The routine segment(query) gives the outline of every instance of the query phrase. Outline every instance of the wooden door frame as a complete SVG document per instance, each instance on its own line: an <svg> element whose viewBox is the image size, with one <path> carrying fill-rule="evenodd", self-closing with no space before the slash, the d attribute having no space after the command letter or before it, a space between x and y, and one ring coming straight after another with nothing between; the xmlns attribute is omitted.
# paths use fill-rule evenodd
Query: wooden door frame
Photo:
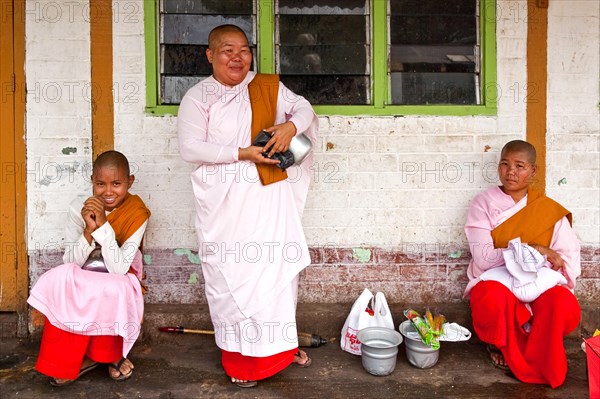
<svg viewBox="0 0 600 399"><path fill-rule="evenodd" d="M93 161L102 152L114 149L114 114L113 81L113 34L112 30L113 12L112 8L114 0L90 0L90 10L94 10L90 15L90 49L92 97L91 102L92 146L92 157Z"/></svg>
<svg viewBox="0 0 600 399"><path fill-rule="evenodd" d="M12 146L4 150L9 156L10 162L3 164L2 176L3 182L9 178L11 183L4 185L4 189L10 189L14 181L14 228L8 233L14 237L14 259L16 270L16 294L13 301L8 304L6 310L15 311L25 316L27 309L26 301L28 293L28 264L26 230L26 162L25 135L25 0L0 0L3 22L5 26L7 21L12 21L12 49L6 48L12 56L7 59L5 53L2 63L3 75L10 76L12 68L12 77L6 85L3 81L3 100L12 110L12 118L3 121L1 127L4 135L8 134L13 138ZM18 323L18 334L22 336L27 334L27 323ZM3 44L11 47L8 43Z"/></svg>
<svg viewBox="0 0 600 399"><path fill-rule="evenodd" d="M527 45L527 90L526 129L526 140L536 148L537 156L537 170L533 187L544 194L546 187L546 157L547 149L546 145L547 125L547 78L548 64L547 59L548 37L548 0L528 0Z"/></svg>

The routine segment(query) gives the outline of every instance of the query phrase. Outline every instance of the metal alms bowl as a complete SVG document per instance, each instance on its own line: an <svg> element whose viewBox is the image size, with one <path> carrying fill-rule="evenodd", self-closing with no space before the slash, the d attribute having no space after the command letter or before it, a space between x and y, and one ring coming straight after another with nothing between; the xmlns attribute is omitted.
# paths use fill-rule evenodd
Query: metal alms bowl
<svg viewBox="0 0 600 399"><path fill-rule="evenodd" d="M312 143L310 139L303 133L302 133L293 137L290 143L289 150L294 156L294 164L299 165L307 156L311 152L312 148Z"/></svg>
<svg viewBox="0 0 600 399"><path fill-rule="evenodd" d="M439 349L434 349L422 342L410 320L406 320L400 324L399 329L400 333L406 338L404 341L405 342L406 354L408 361L414 366L421 369L433 367L437 362L439 358Z"/></svg>
<svg viewBox="0 0 600 399"><path fill-rule="evenodd" d="M359 330L357 338L361 343L361 356L362 364L366 371L373 375L382 376L391 374L395 369L398 351L398 347L403 340L402 336L396 331L392 329L381 327L369 327Z"/></svg>

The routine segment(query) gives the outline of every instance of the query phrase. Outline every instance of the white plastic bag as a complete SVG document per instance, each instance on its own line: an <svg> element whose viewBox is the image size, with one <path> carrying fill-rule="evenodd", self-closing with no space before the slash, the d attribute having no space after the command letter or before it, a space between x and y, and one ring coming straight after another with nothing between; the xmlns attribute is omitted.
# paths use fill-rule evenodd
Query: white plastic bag
<svg viewBox="0 0 600 399"><path fill-rule="evenodd" d="M354 303L342 329L340 345L342 350L357 355L361 355L361 344L357 337L357 333L362 329L368 327L384 327L394 329L393 319L387 302L383 293L379 292L374 296L366 287L365 289Z"/></svg>
<svg viewBox="0 0 600 399"><path fill-rule="evenodd" d="M439 338L440 341L456 342L469 340L471 336L471 332L466 328L456 323L444 323L442 327L443 327L443 334Z"/></svg>

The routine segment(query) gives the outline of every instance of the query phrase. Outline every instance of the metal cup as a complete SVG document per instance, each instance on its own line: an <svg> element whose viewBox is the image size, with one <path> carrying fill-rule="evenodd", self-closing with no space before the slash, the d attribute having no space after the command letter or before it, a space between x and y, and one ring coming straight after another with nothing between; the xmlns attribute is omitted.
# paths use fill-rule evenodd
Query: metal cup
<svg viewBox="0 0 600 399"><path fill-rule="evenodd" d="M294 136L290 142L289 151L291 151L294 156L294 164L300 164L307 156L311 152L312 148L312 143L310 139L302 132L301 134Z"/></svg>

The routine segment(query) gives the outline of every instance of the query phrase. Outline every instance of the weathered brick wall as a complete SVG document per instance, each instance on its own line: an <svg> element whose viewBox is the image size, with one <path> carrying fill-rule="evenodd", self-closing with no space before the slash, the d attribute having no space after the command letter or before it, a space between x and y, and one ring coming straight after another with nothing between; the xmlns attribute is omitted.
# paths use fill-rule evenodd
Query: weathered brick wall
<svg viewBox="0 0 600 399"><path fill-rule="evenodd" d="M470 257L468 250L455 247L405 247L401 250L389 250L378 247L355 247L351 248L329 247L310 247L312 264L301 273L299 291L299 301L309 303L352 303L365 287L374 292L383 291L390 303L411 303L416 304L439 303L454 303L463 301L462 295L467 283L466 270ZM185 304L206 303L200 259L196 253L187 249L179 248L174 250L149 249L145 254L145 283L150 289L145 298L147 303L166 304ZM600 248L582 247L582 276L578 280L575 294L583 304L600 303L600 291L597 284L600 279ZM62 252L55 250L50 250L30 257L32 268L32 284L43 273L61 262Z"/></svg>
<svg viewBox="0 0 600 399"><path fill-rule="evenodd" d="M364 117L320 116L321 127L311 188L303 221L314 264L301 275L300 301L351 301L364 286L383 290L394 299L461 301L468 253L463 227L469 199L481 190L497 183L496 165L500 148L508 140L525 137L527 101L526 70L527 3L523 1L498 1L497 30L498 115L491 116L440 117L426 116ZM92 190L87 180L91 158L88 1L27 1L27 150L28 239L32 283L50 264L48 253L61 251L65 210L72 197ZM115 147L129 156L137 180L132 190L141 195L153 212L146 239L148 283L153 287L147 299L157 303L191 303L204 300L201 271L197 261L192 196L189 174L193 166L182 161L178 154L175 116L156 117L145 114L145 80L143 4L141 0L114 2L114 55ZM599 153L599 9L596 1L550 1L549 15L547 188L550 195L573 211L576 231L585 248L583 271L577 290L579 297L598 301L600 289L600 214Z"/></svg>

